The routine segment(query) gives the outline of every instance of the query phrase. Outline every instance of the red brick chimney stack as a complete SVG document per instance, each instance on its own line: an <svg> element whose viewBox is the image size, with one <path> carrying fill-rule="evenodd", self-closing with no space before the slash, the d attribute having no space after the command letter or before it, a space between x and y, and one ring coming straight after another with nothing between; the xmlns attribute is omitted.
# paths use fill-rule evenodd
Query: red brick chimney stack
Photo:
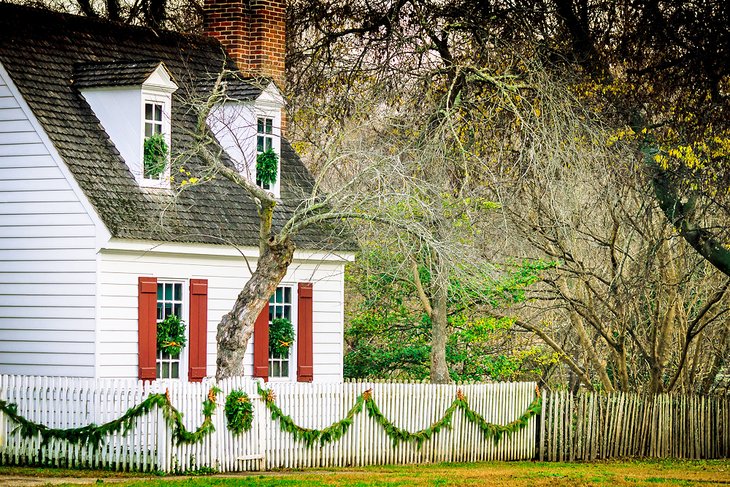
<svg viewBox="0 0 730 487"><path fill-rule="evenodd" d="M253 77L267 77L273 79L281 90L285 90L285 37L286 31L285 8L286 0L204 0L204 30L206 34L216 38L220 41L243 73Z"/></svg>

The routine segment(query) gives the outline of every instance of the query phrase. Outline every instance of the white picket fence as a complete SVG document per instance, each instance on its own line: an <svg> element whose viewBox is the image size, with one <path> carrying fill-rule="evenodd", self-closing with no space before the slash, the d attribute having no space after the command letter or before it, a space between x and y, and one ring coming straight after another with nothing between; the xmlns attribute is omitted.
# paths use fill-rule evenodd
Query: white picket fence
<svg viewBox="0 0 730 487"><path fill-rule="evenodd" d="M279 421L274 421L257 393L257 382L243 378L234 378L215 383L222 391L214 418L215 432L197 443L175 445L160 410L140 419L127 434L109 435L100 447L80 446L53 440L41 448L40 438L23 439L12 422L0 413L0 464L41 464L58 466L110 468L122 470L180 472L208 467L222 472L286 468L349 466L440 462L532 459L535 452L536 420L531 418L527 427L495 444L457 410L452 425L418 447L413 443L401 443L396 446L379 425L363 409L345 435L337 441L310 447L280 429ZM397 426L415 433L441 418L461 388L472 408L492 423L507 424L523 414L534 398L535 383L508 383L453 385L436 385L417 383L349 382L333 384L271 383L264 386L275 391L277 405L300 426L321 429L343 418L362 392L372 388L373 398L385 416ZM172 404L183 413L184 422L189 431L197 428L203 420L201 404L214 382L190 383L157 381L153 383L123 380L101 380L16 376L0 376L0 399L17 404L19 413L30 420L55 428L79 427L92 423L99 424L115 419L153 393L169 391ZM251 430L235 436L227 430L223 404L228 393L235 389L244 390L254 401L254 424Z"/></svg>

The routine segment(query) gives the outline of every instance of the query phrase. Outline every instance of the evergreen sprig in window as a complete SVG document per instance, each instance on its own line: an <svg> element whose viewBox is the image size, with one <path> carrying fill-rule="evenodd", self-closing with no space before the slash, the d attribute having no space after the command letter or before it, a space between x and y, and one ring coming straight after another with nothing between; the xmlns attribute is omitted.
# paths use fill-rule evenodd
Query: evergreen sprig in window
<svg viewBox="0 0 730 487"><path fill-rule="evenodd" d="M292 322L285 318L274 318L269 327L269 345L270 353L283 357L287 357L290 349L295 339L295 334Z"/></svg>
<svg viewBox="0 0 730 487"><path fill-rule="evenodd" d="M162 133L156 133L144 139L144 177L148 179L158 179L164 172L167 166L169 149L164 136Z"/></svg>
<svg viewBox="0 0 730 487"><path fill-rule="evenodd" d="M161 322L157 324L157 344L158 350L173 356L178 356L186 343L185 328L185 324L178 316L171 314Z"/></svg>
<svg viewBox="0 0 730 487"><path fill-rule="evenodd" d="M256 169L256 175L257 183L265 189L276 182L278 169L278 164L279 158L271 147L257 156Z"/></svg>

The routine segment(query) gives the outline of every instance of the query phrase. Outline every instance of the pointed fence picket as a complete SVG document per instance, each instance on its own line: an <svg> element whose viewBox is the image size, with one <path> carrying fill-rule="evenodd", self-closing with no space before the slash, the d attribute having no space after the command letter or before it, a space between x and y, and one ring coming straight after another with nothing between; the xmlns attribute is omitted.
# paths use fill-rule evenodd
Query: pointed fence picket
<svg viewBox="0 0 730 487"><path fill-rule="evenodd" d="M187 383L176 381L97 380L54 377L0 376L0 399L16 404L20 415L51 428L71 428L103 423L116 419L154 393L168 393L172 403L182 414L185 427L192 432L202 424L202 402L214 384L221 390L213 420L216 431L194 444L176 444L161 411L155 410L138 420L128 431L108 435L98 447L71 444L64 440L52 440L42 446L40 437L24 438L9 419L0 413L0 463L46 465L60 467L108 468L120 470L182 472L209 468L223 472L270 469L466 461L531 459L535 452L536 419L530 420L527 427L496 443L484 438L481 431L457 410L451 425L419 446L406 441L396 444L363 408L345 435L337 441L309 446L281 430L280 421L274 421L257 391L259 382L246 378L231 378L217 382ZM439 385L420 383L370 382L354 381L342 383L294 383L272 382L263 386L274 390L277 405L301 427L321 429L343 418L364 391L371 390L376 403L386 417L397 426L413 432L426 428L441 418L461 388L472 408L490 422L505 424L521 416L534 398L535 383ZM228 430L223 409L226 396L235 389L244 390L254 404L254 422L250 431L235 436Z"/></svg>

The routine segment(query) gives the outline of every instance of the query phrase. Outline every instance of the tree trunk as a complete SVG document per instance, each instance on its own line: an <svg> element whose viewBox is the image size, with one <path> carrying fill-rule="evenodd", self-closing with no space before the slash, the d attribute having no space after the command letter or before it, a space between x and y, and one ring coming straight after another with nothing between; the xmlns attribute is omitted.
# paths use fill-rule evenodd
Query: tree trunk
<svg viewBox="0 0 730 487"><path fill-rule="evenodd" d="M431 316L432 335L431 350L431 376L430 378L432 383L450 383L450 377L446 357L446 345L448 337L447 322L447 303L448 281L448 271L439 258L437 258L435 267L436 271L433 276L431 298L431 307L432 311Z"/></svg>
<svg viewBox="0 0 730 487"><path fill-rule="evenodd" d="M606 392L613 392L615 390L607 373L605 361L600 359L592 341L583 323L584 319L573 308L569 312L570 321L579 338L582 347L588 356L590 364L596 372L603 387ZM560 292L565 296L569 296L569 290L564 277L560 277L557 282Z"/></svg>
<svg viewBox="0 0 730 487"><path fill-rule="evenodd" d="M238 296L231 311L223 316L218 326L217 337L217 362L216 379L220 380L226 377L243 376L243 361L248 342L253 332L256 319L285 274L292 260L295 246L290 239L286 239L282 242L270 242L260 257L255 271Z"/></svg>

